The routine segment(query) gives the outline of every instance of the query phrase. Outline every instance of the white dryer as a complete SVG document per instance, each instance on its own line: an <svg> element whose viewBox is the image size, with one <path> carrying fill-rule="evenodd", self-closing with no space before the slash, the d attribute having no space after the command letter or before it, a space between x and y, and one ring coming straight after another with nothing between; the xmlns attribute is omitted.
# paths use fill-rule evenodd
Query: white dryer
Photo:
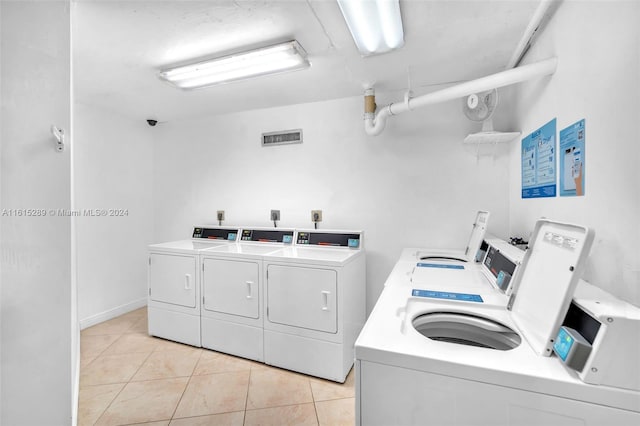
<svg viewBox="0 0 640 426"><path fill-rule="evenodd" d="M286 229L243 228L238 244L215 247L201 252L202 307L201 311L202 343L203 347L263 362L263 255L293 244L294 230Z"/></svg>
<svg viewBox="0 0 640 426"><path fill-rule="evenodd" d="M240 229L229 227L195 227L191 239L151 245L149 246L148 275L148 330L151 335L195 346L201 346L200 308L200 253L204 250L236 241Z"/></svg>
<svg viewBox="0 0 640 426"><path fill-rule="evenodd" d="M264 302L266 314L264 324L264 363L343 383L354 361L354 342L364 323L366 316L365 288L366 284L365 255L363 244L363 232L357 231L297 230L294 246L265 255L264 260L265 282Z"/></svg>
<svg viewBox="0 0 640 426"><path fill-rule="evenodd" d="M593 233L584 228L543 220L536 224L530 249L526 252L509 310L477 302L424 297L403 286L386 286L356 343L356 424L368 425L402 424L407 425L441 424L454 425L513 425L638 424L640 420L640 394L637 390L588 385L561 364L559 358L550 356L593 240Z"/></svg>

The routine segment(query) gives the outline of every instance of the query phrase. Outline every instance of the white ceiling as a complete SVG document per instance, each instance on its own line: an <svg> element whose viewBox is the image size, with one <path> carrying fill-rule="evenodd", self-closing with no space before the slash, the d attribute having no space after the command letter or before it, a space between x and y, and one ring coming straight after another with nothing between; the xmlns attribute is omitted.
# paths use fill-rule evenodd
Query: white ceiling
<svg viewBox="0 0 640 426"><path fill-rule="evenodd" d="M360 57L335 0L304 0L236 1L220 0L198 1L184 0L128 1L106 0L76 0L73 6L73 54L75 99L80 102L112 110L139 119L154 118L164 121L237 111L361 95L366 84L374 84L377 92L407 89L409 82L416 95L433 91L433 85L472 79L503 70L540 0L400 0L406 44L398 51L371 57ZM159 80L156 73L168 65L204 57L210 57L290 39L297 39L307 52L312 65L310 69L190 91L181 91Z"/></svg>

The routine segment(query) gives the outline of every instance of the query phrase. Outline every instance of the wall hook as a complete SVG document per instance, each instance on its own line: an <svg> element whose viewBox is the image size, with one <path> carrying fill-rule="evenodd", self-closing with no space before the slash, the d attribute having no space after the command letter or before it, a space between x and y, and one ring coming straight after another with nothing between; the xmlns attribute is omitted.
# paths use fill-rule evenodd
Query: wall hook
<svg viewBox="0 0 640 426"><path fill-rule="evenodd" d="M404 95L404 102L406 107L408 111L412 111L412 109L410 105L410 101L413 96L412 86L411 75L411 67L407 67L407 89Z"/></svg>
<svg viewBox="0 0 640 426"><path fill-rule="evenodd" d="M54 125L52 125L51 128L51 132L54 137L56 140L56 149L59 153L60 152L64 151L64 130L58 128Z"/></svg>

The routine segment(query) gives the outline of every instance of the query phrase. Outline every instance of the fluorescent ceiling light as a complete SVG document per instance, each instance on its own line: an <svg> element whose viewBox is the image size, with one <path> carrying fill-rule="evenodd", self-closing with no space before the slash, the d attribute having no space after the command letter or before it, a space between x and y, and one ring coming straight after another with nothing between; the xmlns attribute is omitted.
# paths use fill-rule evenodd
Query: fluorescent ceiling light
<svg viewBox="0 0 640 426"><path fill-rule="evenodd" d="M259 76L308 68L310 64L305 51L296 40L289 42L200 62L161 71L159 77L182 89L190 89L241 80Z"/></svg>
<svg viewBox="0 0 640 426"><path fill-rule="evenodd" d="M364 55L383 53L403 46L404 42L399 0L337 0L343 15L359 51Z"/></svg>

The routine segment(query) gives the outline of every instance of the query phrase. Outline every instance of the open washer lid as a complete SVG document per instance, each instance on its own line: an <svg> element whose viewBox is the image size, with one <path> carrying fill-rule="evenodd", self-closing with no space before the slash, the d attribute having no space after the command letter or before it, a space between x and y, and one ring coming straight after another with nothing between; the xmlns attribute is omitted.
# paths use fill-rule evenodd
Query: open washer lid
<svg viewBox="0 0 640 426"><path fill-rule="evenodd" d="M428 250L424 253L417 252L416 255L421 260L450 260L464 262L474 263L484 240L488 224L490 213L486 211L478 211L472 229L469 240L463 253L461 250L442 250L434 249Z"/></svg>
<svg viewBox="0 0 640 426"><path fill-rule="evenodd" d="M477 253L481 246L485 235L490 213L486 211L478 211L473 226L469 241L465 249L465 253L464 254L467 261L471 263L475 260Z"/></svg>
<svg viewBox="0 0 640 426"><path fill-rule="evenodd" d="M551 356L554 340L569 307L577 284L581 276L594 239L594 231L584 227L541 219L537 222L519 273L515 277L513 292L507 308L512 310L512 318L533 349L540 355Z"/></svg>

